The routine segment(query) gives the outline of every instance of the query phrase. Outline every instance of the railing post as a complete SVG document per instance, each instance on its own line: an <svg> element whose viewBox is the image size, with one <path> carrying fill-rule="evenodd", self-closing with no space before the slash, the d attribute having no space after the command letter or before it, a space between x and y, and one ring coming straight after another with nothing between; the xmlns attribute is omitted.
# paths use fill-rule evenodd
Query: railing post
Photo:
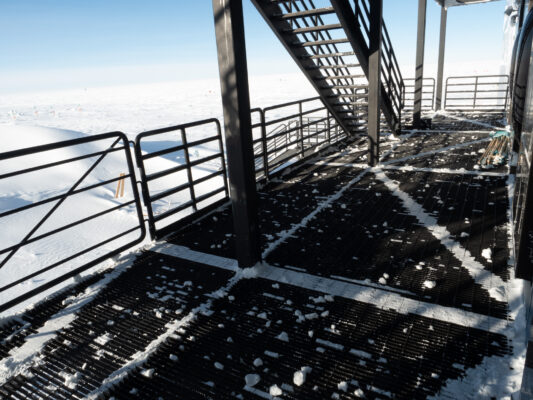
<svg viewBox="0 0 533 400"><path fill-rule="evenodd" d="M299 119L300 129L299 128L300 135L301 149L301 153L302 159L304 156L304 142L303 123L303 117L302 113L303 111L302 104L303 103L299 102Z"/></svg>
<svg viewBox="0 0 533 400"><path fill-rule="evenodd" d="M191 198L193 205L194 212L198 211L196 201L193 182L192 171L190 163L190 159L189 150L186 137L185 129L180 129L181 135L182 143L184 147L185 162L187 172L187 176L189 184L189 190Z"/></svg>
<svg viewBox="0 0 533 400"><path fill-rule="evenodd" d="M330 121L331 115L329 111L329 110L326 109L327 115L327 138L329 145L331 142L331 123Z"/></svg>
<svg viewBox="0 0 533 400"><path fill-rule="evenodd" d="M263 151L263 170L265 177L265 178L268 182L269 179L268 156L268 150L266 133L266 129L264 113L263 109L258 110L260 113L261 135Z"/></svg>
<svg viewBox="0 0 533 400"><path fill-rule="evenodd" d="M436 110L441 110L442 98L444 61L445 53L445 46L447 18L447 10L444 4L441 8L440 33L439 44L438 72L437 75L437 87L436 102L435 106Z"/></svg>
<svg viewBox="0 0 533 400"><path fill-rule="evenodd" d="M473 102L473 108L475 111L476 107L477 98L478 82L478 76L476 76L475 79L474 97Z"/></svg>
<svg viewBox="0 0 533 400"><path fill-rule="evenodd" d="M218 59L227 151L228 172L233 215L233 220L236 239L237 260L241 268L250 267L261 261L261 255L259 241L258 212L258 203L255 178L255 169L251 128L251 119L247 65L242 4L242 0L212 0L213 7Z"/></svg>
<svg viewBox="0 0 533 400"><path fill-rule="evenodd" d="M420 127L421 123L422 94L423 80L424 54L426 23L426 16L427 0L419 0L418 7L418 17L417 40L416 62L415 77L414 107L413 114L413 127Z"/></svg>
<svg viewBox="0 0 533 400"><path fill-rule="evenodd" d="M368 107L368 129L369 165L373 166L377 164L379 160L380 115L381 68L382 20L382 0L375 0L370 3L370 9L369 22L370 26L369 43L369 84Z"/></svg>

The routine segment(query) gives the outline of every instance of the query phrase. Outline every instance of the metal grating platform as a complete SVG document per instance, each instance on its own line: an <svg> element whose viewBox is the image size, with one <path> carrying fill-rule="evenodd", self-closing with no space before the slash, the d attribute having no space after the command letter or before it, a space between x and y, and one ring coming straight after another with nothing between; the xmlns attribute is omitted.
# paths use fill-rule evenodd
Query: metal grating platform
<svg viewBox="0 0 533 400"><path fill-rule="evenodd" d="M258 399L262 398L313 399L398 399L457 398L458 389L465 398L499 398L509 394L501 383L520 373L519 359L524 346L514 329L517 305L507 298L514 282L508 264L507 210L509 204L506 171L469 169L475 152L484 146L489 130L478 127L466 135L464 123L459 130L446 133L412 132L400 139L386 136L381 144L385 155L379 168L366 168L363 157L366 147L354 145L298 168L260 190L260 216L265 264L247 272L238 269L234 257L230 209L218 210L140 255L132 265L122 265L106 275L97 275L8 321L0 327L0 395L5 398L26 399L114 398L119 399ZM484 257L484 249L491 249L491 258Z"/></svg>

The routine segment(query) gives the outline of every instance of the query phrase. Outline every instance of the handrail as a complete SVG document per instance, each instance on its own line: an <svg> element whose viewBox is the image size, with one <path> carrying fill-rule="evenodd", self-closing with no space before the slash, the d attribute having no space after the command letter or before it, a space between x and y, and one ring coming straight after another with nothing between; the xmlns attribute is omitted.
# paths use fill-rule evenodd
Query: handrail
<svg viewBox="0 0 533 400"><path fill-rule="evenodd" d="M503 111L507 108L509 84L509 79L508 75L470 75L466 76L451 76L446 79L445 83L446 93L444 99L444 110L467 111L481 110L486 111Z"/></svg>
<svg viewBox="0 0 533 400"><path fill-rule="evenodd" d="M122 132L111 132L109 133L58 142L0 153L0 161L6 161L16 158L23 159L41 153L60 150L75 146L103 143L107 145L106 149L97 152L93 150L77 157L71 157L49 163L44 163L24 168L1 175L0 180L26 175L58 166L66 166L72 163L98 156L66 192L29 204L3 211L0 215L0 219L12 216L21 215L25 212L46 204L55 203L20 240L16 243L0 249L0 255L8 253L0 263L0 268L6 268L12 260L17 251L24 247L60 233L69 231L85 223L108 215L134 205L136 210L137 224L110 237L76 251L72 254L66 253L59 261L53 262L49 265L40 266L22 277L16 277L10 282L3 282L0 288L0 294L23 282L65 265L69 262L97 250L102 249L105 254L97 253L69 271L62 271L59 276L50 278L47 282L24 293L16 295L12 300L0 305L0 312L4 311L84 271L113 256L134 246L144 240L146 233L142 212L142 207L136 181L134 168L127 137ZM63 224L36 236L36 232L56 213L65 202L73 196L103 187L121 180L130 180L133 198L105 209L93 212L74 221ZM121 151L125 159L124 169L128 172L120 176L107 179L82 187L81 185L107 156ZM116 244L110 249L103 248L114 241L125 237L136 231L140 234L126 243ZM109 140L113 141L111 145L106 144Z"/></svg>

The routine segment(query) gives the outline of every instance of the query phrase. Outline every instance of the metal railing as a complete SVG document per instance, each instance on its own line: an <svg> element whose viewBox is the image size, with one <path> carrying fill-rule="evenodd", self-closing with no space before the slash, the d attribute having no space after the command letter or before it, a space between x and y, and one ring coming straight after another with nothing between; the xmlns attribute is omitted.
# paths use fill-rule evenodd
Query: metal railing
<svg viewBox="0 0 533 400"><path fill-rule="evenodd" d="M305 159L319 147L335 143L347 136L323 104L319 97L306 99L282 104L262 109L258 108L252 110L253 118L257 120L252 126L253 134L254 155L257 179L268 178L292 159L297 160Z"/></svg>
<svg viewBox="0 0 533 400"><path fill-rule="evenodd" d="M398 121L401 119L401 112L403 107L403 103L405 88L404 80L401 73L399 66L385 22L386 21L382 21L382 47L381 68L382 72L381 81ZM370 12L370 0L354 0L355 12L357 20L362 27L367 46L369 46L370 24L369 20Z"/></svg>
<svg viewBox="0 0 533 400"><path fill-rule="evenodd" d="M227 201L229 193L220 121L214 118L141 133L137 136L135 149L137 162L140 171L144 202L147 209L150 234L154 238L162 237L166 233L189 220L183 218L193 215L200 210L211 209ZM190 141L187 136L187 131L193 130L209 134L204 138ZM171 161L179 160L161 168L160 157L166 157ZM204 145L215 142L219 150L214 152ZM160 140L150 141L156 137ZM201 194L196 192L201 189Z"/></svg>
<svg viewBox="0 0 533 400"><path fill-rule="evenodd" d="M141 178L137 183L129 141L123 133L115 132L13 151L0 153L0 185L10 179L17 179L17 183L24 182L25 176L41 172L43 176L38 180L57 187L57 181L50 182L51 169L64 167L77 178L66 187L59 183L59 188L43 199L31 202L23 201L13 206L0 208L0 227L10 230L8 237L12 242L2 244L4 248L0 249L0 268L16 267L17 272L10 281L3 281L0 293L11 299L0 306L0 312L55 286L89 268L142 242L146 235L146 222L152 239L156 239L191 222L213 209L227 203L229 195L225 157L220 123L216 118L140 133L136 138L133 149ZM252 115L260 119L253 124L254 137L253 142L257 180L268 180L288 166L312 156L319 150L346 138L346 134L318 97L252 110ZM37 265L27 270L19 270L20 260L15 256L19 250L34 245L41 246L50 237L56 241L47 245L53 259L45 266L38 257ZM20 284L36 277L42 278L45 283L22 294L10 291ZM73 247L61 252L61 234L66 240L76 236ZM83 207L76 203L76 197L94 193L94 207L83 198ZM98 231L105 225L109 238L86 233ZM121 198L119 188L124 186L129 181L126 197ZM76 155L69 157L60 151L74 148ZM40 196L51 191L36 188L36 195ZM125 218L129 225L125 228L117 221ZM12 235L11 226L24 227ZM65 218L64 205L69 206L71 211ZM100 200L107 197L111 200L110 206ZM143 219L143 204L146 209L146 220ZM138 183L142 189L142 198L137 188ZM51 216L59 216L52 223ZM116 219L113 213L121 214ZM37 180L28 179L29 184ZM25 167L16 169L17 164ZM362 115L362 129L365 123Z"/></svg>
<svg viewBox="0 0 533 400"><path fill-rule="evenodd" d="M452 111L505 111L507 107L509 80L508 75L487 75L483 76L464 76L448 77L446 80L446 92L444 102L444 109Z"/></svg>
<svg viewBox="0 0 533 400"><path fill-rule="evenodd" d="M129 144L125 135L118 131L99 135L54 143L1 153L0 160L3 172L0 176L0 183L15 179L19 185L27 185L29 191L37 184L46 186L35 195L51 194L34 202L21 201L0 210L0 226L10 231L8 242L3 242L0 251L0 268L5 271L9 269L9 281L3 280L0 289L0 293L9 295L16 286L38 277L47 282L22 294L15 291L12 299L0 305L0 313L34 296L141 242L146 235L142 211ZM67 241L69 237L78 235L83 239L83 232L91 224L99 224L104 218L107 223L114 223L110 236L87 242L77 241L77 246L68 246L59 253L49 254L46 258L49 262L33 265L27 261L23 266L16 263L18 251L25 250L31 253L51 245ZM136 210L137 221L125 228L115 221L109 222L111 215L119 215L132 207ZM121 182L130 181L129 195L123 200L113 198L109 188ZM92 195L97 192L100 196L108 194L110 205L104 206L101 201L80 206L75 201L83 196ZM61 179L76 179L71 186L49 178L50 171L55 171ZM104 173L106 161L126 172ZM74 149L78 155L74 158L67 155ZM68 173L72 170L81 171L79 175ZM98 170L99 178L93 176ZM58 217L58 209L63 215ZM46 175L40 176L42 170Z"/></svg>
<svg viewBox="0 0 533 400"><path fill-rule="evenodd" d="M422 110L433 110L435 107L435 94L436 82L434 78L423 78L422 97ZM412 112L414 108L415 82L415 78L404 78L405 85L405 89L403 97L404 111Z"/></svg>

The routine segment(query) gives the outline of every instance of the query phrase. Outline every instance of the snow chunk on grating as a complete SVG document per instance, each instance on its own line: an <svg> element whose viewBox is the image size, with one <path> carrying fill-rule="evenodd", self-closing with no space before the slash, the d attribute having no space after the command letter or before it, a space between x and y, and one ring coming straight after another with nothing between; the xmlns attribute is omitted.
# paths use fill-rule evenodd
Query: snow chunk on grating
<svg viewBox="0 0 533 400"><path fill-rule="evenodd" d="M256 385L260 380L260 376L256 374L249 374L245 376L245 381L247 386L252 387Z"/></svg>
<svg viewBox="0 0 533 400"><path fill-rule="evenodd" d="M147 378L152 378L154 373L154 369L152 368L150 369L145 369L141 372L141 376L142 375Z"/></svg>
<svg viewBox="0 0 533 400"><path fill-rule="evenodd" d="M483 250L481 255L489 262L492 262L492 250L489 248L487 248Z"/></svg>
<svg viewBox="0 0 533 400"><path fill-rule="evenodd" d="M224 368L223 364L222 364L219 362L215 362L214 364L215 368L219 370L223 370Z"/></svg>
<svg viewBox="0 0 533 400"><path fill-rule="evenodd" d="M270 387L269 392L271 396L280 396L284 393L283 392L280 387L275 384Z"/></svg>
<svg viewBox="0 0 533 400"><path fill-rule="evenodd" d="M58 375L64 379L64 383L66 387L73 390L76 388L77 384L81 377L82 376L80 372L77 372L73 374L70 374L64 371L60 372Z"/></svg>
<svg viewBox="0 0 533 400"><path fill-rule="evenodd" d="M259 367L263 365L263 362L261 358L257 358L253 361L253 364L255 367Z"/></svg>
<svg viewBox="0 0 533 400"><path fill-rule="evenodd" d="M276 339L286 342L289 342L289 338L287 333L283 331L277 337L276 335Z"/></svg>
<svg viewBox="0 0 533 400"><path fill-rule="evenodd" d="M432 289L436 287L436 283L437 282L433 281L426 280L423 284L423 285L425 288Z"/></svg>
<svg viewBox="0 0 533 400"><path fill-rule="evenodd" d="M106 333L94 339L94 343L95 342L100 345L103 346L109 342L113 337L111 334L106 332Z"/></svg>

